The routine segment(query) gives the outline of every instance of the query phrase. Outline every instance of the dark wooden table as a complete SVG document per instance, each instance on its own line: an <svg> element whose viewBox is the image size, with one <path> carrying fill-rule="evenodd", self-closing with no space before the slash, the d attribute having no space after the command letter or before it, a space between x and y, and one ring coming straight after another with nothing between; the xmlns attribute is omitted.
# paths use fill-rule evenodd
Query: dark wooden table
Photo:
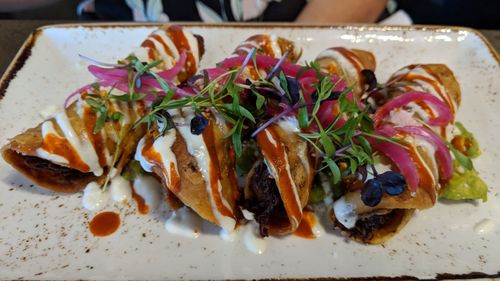
<svg viewBox="0 0 500 281"><path fill-rule="evenodd" d="M51 24L62 23L57 21L29 20L0 20L0 73L3 73L21 46L24 41L29 35L30 33L38 27ZM500 52L500 30L479 30L492 44L497 51Z"/></svg>

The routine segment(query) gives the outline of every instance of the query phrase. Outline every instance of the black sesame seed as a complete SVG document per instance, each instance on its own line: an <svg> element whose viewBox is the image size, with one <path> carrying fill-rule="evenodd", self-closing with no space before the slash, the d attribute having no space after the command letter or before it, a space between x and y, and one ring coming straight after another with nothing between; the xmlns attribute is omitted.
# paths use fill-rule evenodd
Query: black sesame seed
<svg viewBox="0 0 500 281"><path fill-rule="evenodd" d="M361 192L361 198L364 204L370 207L374 207L380 203L383 194L380 182L376 179L370 179L365 183L363 188Z"/></svg>

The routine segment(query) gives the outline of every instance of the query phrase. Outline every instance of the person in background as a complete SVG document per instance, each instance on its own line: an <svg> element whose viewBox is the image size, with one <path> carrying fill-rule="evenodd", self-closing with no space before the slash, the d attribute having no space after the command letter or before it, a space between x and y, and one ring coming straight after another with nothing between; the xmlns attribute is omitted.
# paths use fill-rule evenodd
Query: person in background
<svg viewBox="0 0 500 281"><path fill-rule="evenodd" d="M352 22L375 22L385 8L387 0L265 0L186 0L182 1L174 0L124 0L85 0L78 6L78 13L82 18L91 19L148 21L200 21L213 23L229 21L270 21L312 23L321 24L325 23Z"/></svg>
<svg viewBox="0 0 500 281"><path fill-rule="evenodd" d="M273 21L321 24L350 23L365 23L380 22L384 24L432 24L466 26L475 28L500 29L500 0L483 0L479 1L467 0L310 0L0 0L0 19L9 18L20 19L71 20L79 19L83 20L152 21L199 21L212 22L235 21Z"/></svg>

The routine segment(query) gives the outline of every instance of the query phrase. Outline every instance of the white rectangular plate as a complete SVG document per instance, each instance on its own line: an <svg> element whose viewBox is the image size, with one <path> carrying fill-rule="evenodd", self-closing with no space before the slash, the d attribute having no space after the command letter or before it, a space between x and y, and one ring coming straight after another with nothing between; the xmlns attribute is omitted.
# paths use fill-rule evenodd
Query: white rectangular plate
<svg viewBox="0 0 500 281"><path fill-rule="evenodd" d="M36 188L0 159L0 278L83 279L227 279L410 276L432 278L446 273L458 275L479 272L473 276L500 275L500 202L497 175L500 165L500 98L498 94L500 87L498 56L477 32L472 30L455 28L359 26L355 27L233 26L211 26L189 25L189 30L204 36L206 52L201 66L209 67L226 57L240 41L255 33L273 33L296 41L304 50L301 62L312 60L323 49L334 46L356 47L374 52L377 62L377 76L381 82L401 67L414 63L445 63L453 70L461 86L463 97L457 118L474 132L484 153L474 164L490 188L488 202L439 203L432 209L419 211L401 232L384 245L370 246L348 241L326 226L327 231L320 238L309 240L291 236L281 239L269 238L267 252L261 255L250 254L239 239L234 242L224 242L216 235L215 228L207 226L199 239L188 239L168 234L164 229L164 222L171 212L165 207L149 215L137 215L135 205L128 207L110 205L107 209L119 212L123 223L116 233L104 238L93 237L87 229L91 214L81 207L81 194L56 194ZM41 122L40 111L54 104L62 104L67 95L80 86L93 81L86 69L87 63L79 60L78 53L102 61L113 62L131 52L156 27L135 25L65 25L46 27L37 31L29 39L5 75L0 86L0 121L0 141L3 145L9 138ZM475 225L485 219L493 220L493 229L483 234L476 233Z"/></svg>

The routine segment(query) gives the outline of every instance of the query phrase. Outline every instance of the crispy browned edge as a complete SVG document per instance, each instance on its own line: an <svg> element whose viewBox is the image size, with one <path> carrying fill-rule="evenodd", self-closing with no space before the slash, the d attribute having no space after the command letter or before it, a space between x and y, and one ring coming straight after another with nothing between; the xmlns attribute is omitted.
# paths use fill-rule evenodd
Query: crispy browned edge
<svg viewBox="0 0 500 281"><path fill-rule="evenodd" d="M231 27L246 28L269 27L296 28L316 28L329 29L352 30L387 31L444 31L449 30L455 32L462 31L466 31L474 34L480 38L486 46L494 59L500 64L500 56L487 39L478 31L471 28L451 26L430 26L424 25L402 26L396 25L386 26L359 24L319 25L311 24L303 25L299 25L291 23L238 23L216 24L206 24L187 22L172 22L168 24L173 24L191 27L203 27L218 28ZM155 23L132 23L121 22L117 23L73 23L48 25L37 28L26 40L0 79L0 100L4 97L6 90L18 71L22 68L29 57L38 37L43 30L48 28L59 27L75 28L83 26L88 28L117 27L161 26L163 24ZM437 274L435 278L430 280L454 279L500 278L500 271L494 274L489 274L478 272L473 272L462 274L455 274L443 273ZM410 276L389 277L377 276L366 278L318 278L296 279L278 279L281 280L418 280L418 278ZM259 279L262 280L278 280L276 279Z"/></svg>

